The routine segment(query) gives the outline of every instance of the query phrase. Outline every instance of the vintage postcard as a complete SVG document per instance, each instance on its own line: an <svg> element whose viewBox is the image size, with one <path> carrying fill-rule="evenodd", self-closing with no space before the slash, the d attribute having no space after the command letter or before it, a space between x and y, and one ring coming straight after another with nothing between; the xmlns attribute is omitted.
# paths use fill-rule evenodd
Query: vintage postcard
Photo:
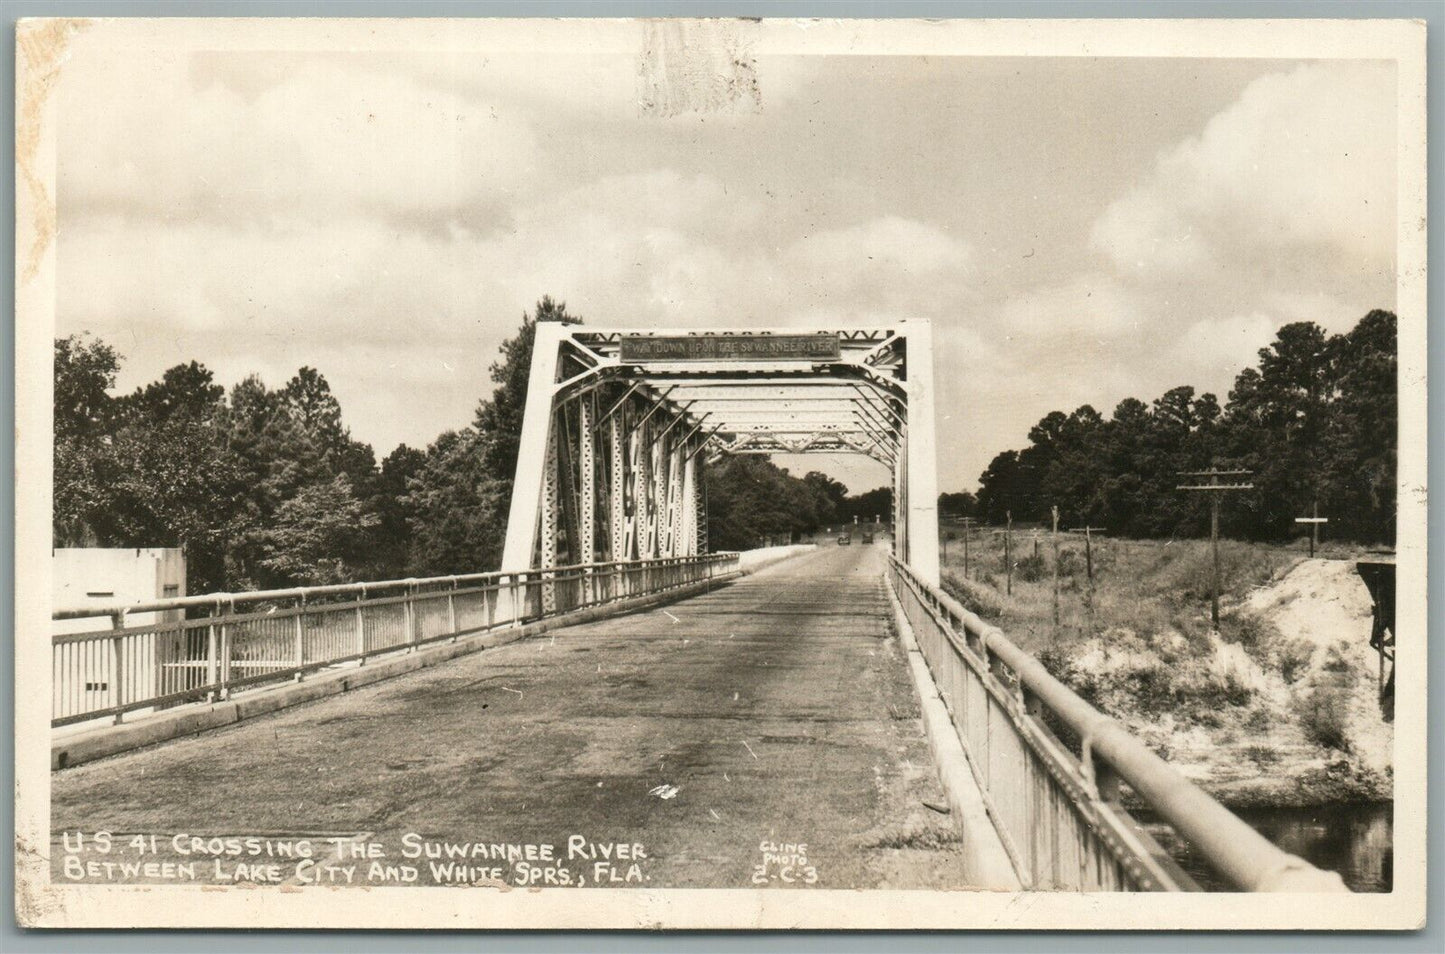
<svg viewBox="0 0 1445 954"><path fill-rule="evenodd" d="M17 920L31 927L1415 929L1425 920L1425 25L1410 21L286 20L22 20L17 37Z"/></svg>

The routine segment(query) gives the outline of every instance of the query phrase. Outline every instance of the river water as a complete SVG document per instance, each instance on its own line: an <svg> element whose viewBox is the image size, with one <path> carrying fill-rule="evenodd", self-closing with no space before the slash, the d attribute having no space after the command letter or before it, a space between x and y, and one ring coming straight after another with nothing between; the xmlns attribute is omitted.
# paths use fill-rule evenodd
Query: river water
<svg viewBox="0 0 1445 954"><path fill-rule="evenodd" d="M1240 808L1234 812L1283 850L1301 857L1320 868L1338 872L1349 887L1356 892L1390 892L1392 884L1392 847L1393 819L1392 802L1299 808ZM1139 821L1205 890L1231 890L1203 862L1189 845L1172 836L1172 831L1144 813L1135 813Z"/></svg>

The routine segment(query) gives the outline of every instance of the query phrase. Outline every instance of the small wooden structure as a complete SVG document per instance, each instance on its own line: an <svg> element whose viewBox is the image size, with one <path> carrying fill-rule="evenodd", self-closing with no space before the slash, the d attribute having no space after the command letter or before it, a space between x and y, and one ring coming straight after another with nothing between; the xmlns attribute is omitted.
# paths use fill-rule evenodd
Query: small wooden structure
<svg viewBox="0 0 1445 954"><path fill-rule="evenodd" d="M1395 656L1395 557L1393 553L1370 554L1357 562L1357 570L1367 586L1373 600L1373 615L1370 644L1379 654L1379 697L1382 712L1386 721L1394 721Z"/></svg>

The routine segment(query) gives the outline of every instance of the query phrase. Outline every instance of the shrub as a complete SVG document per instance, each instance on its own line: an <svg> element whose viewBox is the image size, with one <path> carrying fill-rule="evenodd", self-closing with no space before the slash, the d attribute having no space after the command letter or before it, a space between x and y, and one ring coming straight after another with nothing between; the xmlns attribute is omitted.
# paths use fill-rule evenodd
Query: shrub
<svg viewBox="0 0 1445 954"><path fill-rule="evenodd" d="M1309 640L1301 638L1287 638L1280 636L1271 642L1267 655L1269 661L1280 673L1286 684L1293 684L1306 674L1314 655L1315 647Z"/></svg>
<svg viewBox="0 0 1445 954"><path fill-rule="evenodd" d="M1262 767L1279 762L1281 757L1279 752L1271 746L1257 744L1248 746L1245 751L1246 756L1257 765Z"/></svg>
<svg viewBox="0 0 1445 954"><path fill-rule="evenodd" d="M1171 593L1180 604L1195 604L1209 600L1212 588L1213 561L1209 543L1202 541L1179 541L1161 549L1157 563L1144 572L1154 577L1154 585L1160 592ZM1268 582L1293 560L1292 556L1250 544L1224 540L1220 545L1222 588L1225 595L1239 597L1246 595L1251 588Z"/></svg>
<svg viewBox="0 0 1445 954"><path fill-rule="evenodd" d="M1351 673L1353 668L1350 662L1340 651L1338 645L1331 645L1328 650L1322 668L1323 672L1331 674L1337 678L1345 676Z"/></svg>
<svg viewBox="0 0 1445 954"><path fill-rule="evenodd" d="M1254 698L1254 690L1242 681L1235 672L1229 671L1225 676L1220 686L1219 697L1224 704L1237 707L1247 706Z"/></svg>
<svg viewBox="0 0 1445 954"><path fill-rule="evenodd" d="M1235 610L1221 614L1219 636L1226 642L1239 644L1253 654L1268 642L1273 627L1266 621L1255 614L1242 610Z"/></svg>
<svg viewBox="0 0 1445 954"><path fill-rule="evenodd" d="M1212 651L1213 647L1210 639L1208 623L1196 616L1186 612L1177 612L1171 616L1169 625L1171 629L1184 637L1188 643L1191 656L1202 656Z"/></svg>
<svg viewBox="0 0 1445 954"><path fill-rule="evenodd" d="M1039 661L1052 675L1068 684L1067 674L1070 670L1070 660L1068 654L1061 645L1050 645L1042 648L1035 653L1036 657Z"/></svg>
<svg viewBox="0 0 1445 954"><path fill-rule="evenodd" d="M1128 688L1138 711L1144 714L1162 714L1177 709L1178 693L1176 689L1173 670L1161 665L1153 665L1132 671L1128 676Z"/></svg>
<svg viewBox="0 0 1445 954"><path fill-rule="evenodd" d="M1347 695L1344 690L1331 686L1322 686L1296 700L1296 705L1302 727L1311 741L1325 748L1348 752L1349 746L1346 733L1347 721Z"/></svg>
<svg viewBox="0 0 1445 954"><path fill-rule="evenodd" d="M1060 578L1084 577L1085 573L1084 557L1077 551L1071 548L1061 548L1058 562Z"/></svg>
<svg viewBox="0 0 1445 954"><path fill-rule="evenodd" d="M1049 572L1046 562L1042 555L1037 556L1029 555L1017 560L1015 564L1015 575L1017 579L1027 582L1036 582L1044 578Z"/></svg>
<svg viewBox="0 0 1445 954"><path fill-rule="evenodd" d="M996 591L991 590L950 571L945 571L942 578L943 589L966 608L980 616L987 619L997 619L1004 615L1006 607L1003 600Z"/></svg>

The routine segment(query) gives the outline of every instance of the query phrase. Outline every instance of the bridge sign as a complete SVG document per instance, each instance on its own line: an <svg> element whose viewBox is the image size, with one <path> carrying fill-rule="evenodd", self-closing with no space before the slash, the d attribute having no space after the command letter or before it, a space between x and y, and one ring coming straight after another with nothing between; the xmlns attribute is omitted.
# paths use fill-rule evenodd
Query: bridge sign
<svg viewBox="0 0 1445 954"><path fill-rule="evenodd" d="M721 335L644 336L630 335L620 339L620 361L625 364L632 363L682 361L793 361L840 360L840 343L837 334L820 334L798 335L726 334Z"/></svg>

